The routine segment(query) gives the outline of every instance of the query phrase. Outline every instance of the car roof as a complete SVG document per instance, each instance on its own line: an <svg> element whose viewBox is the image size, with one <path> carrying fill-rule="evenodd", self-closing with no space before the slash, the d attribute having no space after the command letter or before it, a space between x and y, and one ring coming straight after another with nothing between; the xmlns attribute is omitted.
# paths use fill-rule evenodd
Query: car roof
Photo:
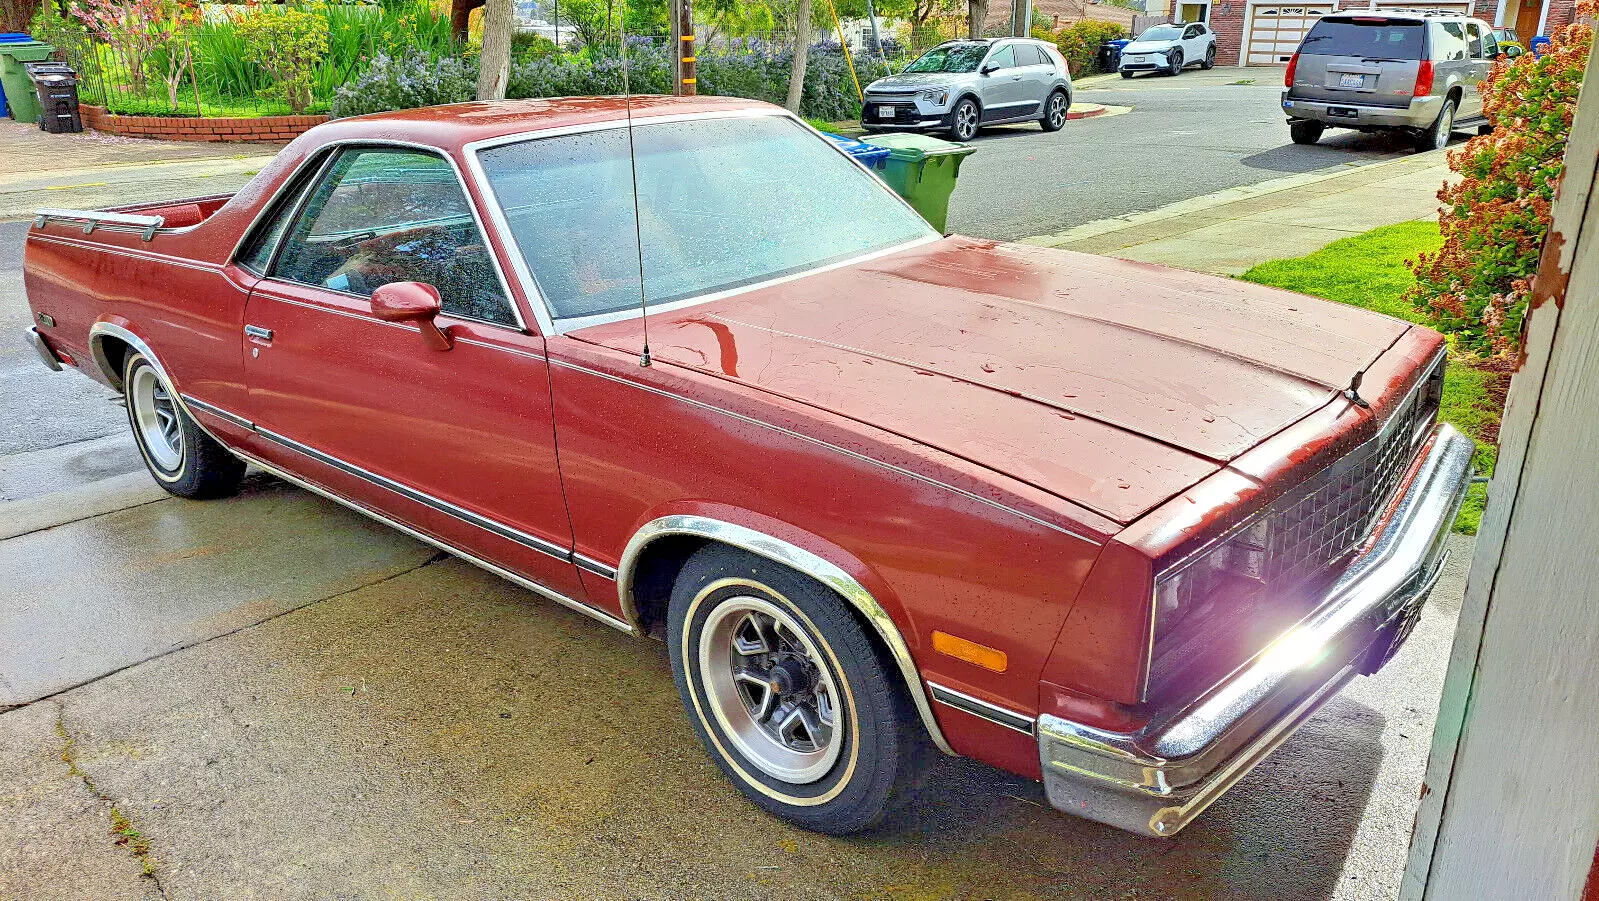
<svg viewBox="0 0 1599 901"><path fill-rule="evenodd" d="M705 96L685 97L638 95L631 97L571 97L460 103L385 112L330 121L311 132L322 142L362 140L385 141L409 141L454 150L475 142L507 136L594 125L631 118L637 119L746 111L782 113L782 108L764 102L738 98Z"/></svg>

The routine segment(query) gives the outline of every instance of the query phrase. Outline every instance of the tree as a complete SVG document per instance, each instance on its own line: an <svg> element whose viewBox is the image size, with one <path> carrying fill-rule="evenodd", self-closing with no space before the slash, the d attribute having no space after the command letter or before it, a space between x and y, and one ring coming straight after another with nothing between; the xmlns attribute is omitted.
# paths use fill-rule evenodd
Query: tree
<svg viewBox="0 0 1599 901"><path fill-rule="evenodd" d="M450 18L452 34L456 43L464 45L468 39L469 19L472 11L484 6L485 0L451 0Z"/></svg>
<svg viewBox="0 0 1599 901"><path fill-rule="evenodd" d="M41 4L39 0L0 0L0 32L27 32L31 23Z"/></svg>
<svg viewBox="0 0 1599 901"><path fill-rule="evenodd" d="M483 36L476 96L478 100L501 100L505 98L509 72L511 40L515 22L512 0L488 0L484 6L483 27Z"/></svg>
<svg viewBox="0 0 1599 901"><path fill-rule="evenodd" d="M786 108L797 115L800 111L811 36L812 0L798 0L798 7L795 24L795 46L786 103Z"/></svg>
<svg viewBox="0 0 1599 901"><path fill-rule="evenodd" d="M968 37L975 40L983 37L984 25L988 16L989 0L968 0Z"/></svg>

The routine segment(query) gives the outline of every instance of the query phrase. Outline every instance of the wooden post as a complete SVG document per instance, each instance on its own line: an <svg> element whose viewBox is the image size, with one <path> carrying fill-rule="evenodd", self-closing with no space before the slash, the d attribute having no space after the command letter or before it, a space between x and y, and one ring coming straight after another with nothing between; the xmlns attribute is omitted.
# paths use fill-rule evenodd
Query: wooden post
<svg viewBox="0 0 1599 901"><path fill-rule="evenodd" d="M1599 82L1589 80L1580 96L1565 156L1565 171L1525 327L1524 360L1513 378L1500 433L1500 452L1459 619L1400 897L1406 901L1450 901L1464 898L1575 901L1583 896L1599 840L1599 710L1599 451L1599 213L1599 203L1592 203L1599 158Z"/></svg>
<svg viewBox="0 0 1599 901"><path fill-rule="evenodd" d="M674 93L678 96L695 96L697 92L695 37L692 14L692 0L672 0L669 15L672 33L671 38L672 46L677 49L673 58Z"/></svg>
<svg viewBox="0 0 1599 901"><path fill-rule="evenodd" d="M476 96L478 100L501 100L505 99L509 70L511 37L514 26L514 15L512 0L487 0L484 6L483 25L483 36Z"/></svg>

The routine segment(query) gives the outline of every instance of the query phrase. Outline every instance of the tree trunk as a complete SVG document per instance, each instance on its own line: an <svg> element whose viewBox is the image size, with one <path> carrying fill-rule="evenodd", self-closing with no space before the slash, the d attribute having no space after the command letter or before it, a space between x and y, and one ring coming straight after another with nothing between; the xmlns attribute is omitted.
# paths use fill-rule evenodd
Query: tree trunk
<svg viewBox="0 0 1599 901"><path fill-rule="evenodd" d="M509 71L511 36L514 26L513 0L487 0L484 7L483 36L477 91L477 100L501 100L505 98Z"/></svg>
<svg viewBox="0 0 1599 901"><path fill-rule="evenodd" d="M469 18L472 11L484 5L485 0L452 0L450 16L452 36L457 43L464 45L468 38Z"/></svg>
<svg viewBox="0 0 1599 901"><path fill-rule="evenodd" d="M812 0L799 0L796 20L795 37L795 48L787 98L786 107L795 114L799 114L802 98L811 36Z"/></svg>
<svg viewBox="0 0 1599 901"><path fill-rule="evenodd" d="M983 37L984 24L988 16L989 0L968 0L969 23L968 28L968 37L975 40Z"/></svg>

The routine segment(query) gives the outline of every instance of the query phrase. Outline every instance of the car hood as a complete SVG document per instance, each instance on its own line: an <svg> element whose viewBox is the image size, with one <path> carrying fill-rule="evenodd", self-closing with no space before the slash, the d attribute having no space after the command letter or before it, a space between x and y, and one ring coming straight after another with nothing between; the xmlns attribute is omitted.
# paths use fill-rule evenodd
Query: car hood
<svg viewBox="0 0 1599 901"><path fill-rule="evenodd" d="M1121 51L1123 55L1143 53L1153 53L1164 52L1178 45L1180 41L1168 40L1159 41L1135 41L1125 45Z"/></svg>
<svg viewBox="0 0 1599 901"><path fill-rule="evenodd" d="M965 76L959 73L910 73L890 76L876 80L867 86L866 91L903 91L948 85Z"/></svg>
<svg viewBox="0 0 1599 901"><path fill-rule="evenodd" d="M1325 404L1405 332L1407 324L1378 314L1234 280L1073 252L953 237L706 303L648 316L654 359L738 382L872 425L1016 478L1124 524L1189 487L1266 438ZM641 344L637 319L574 331L571 337L637 353Z"/></svg>

